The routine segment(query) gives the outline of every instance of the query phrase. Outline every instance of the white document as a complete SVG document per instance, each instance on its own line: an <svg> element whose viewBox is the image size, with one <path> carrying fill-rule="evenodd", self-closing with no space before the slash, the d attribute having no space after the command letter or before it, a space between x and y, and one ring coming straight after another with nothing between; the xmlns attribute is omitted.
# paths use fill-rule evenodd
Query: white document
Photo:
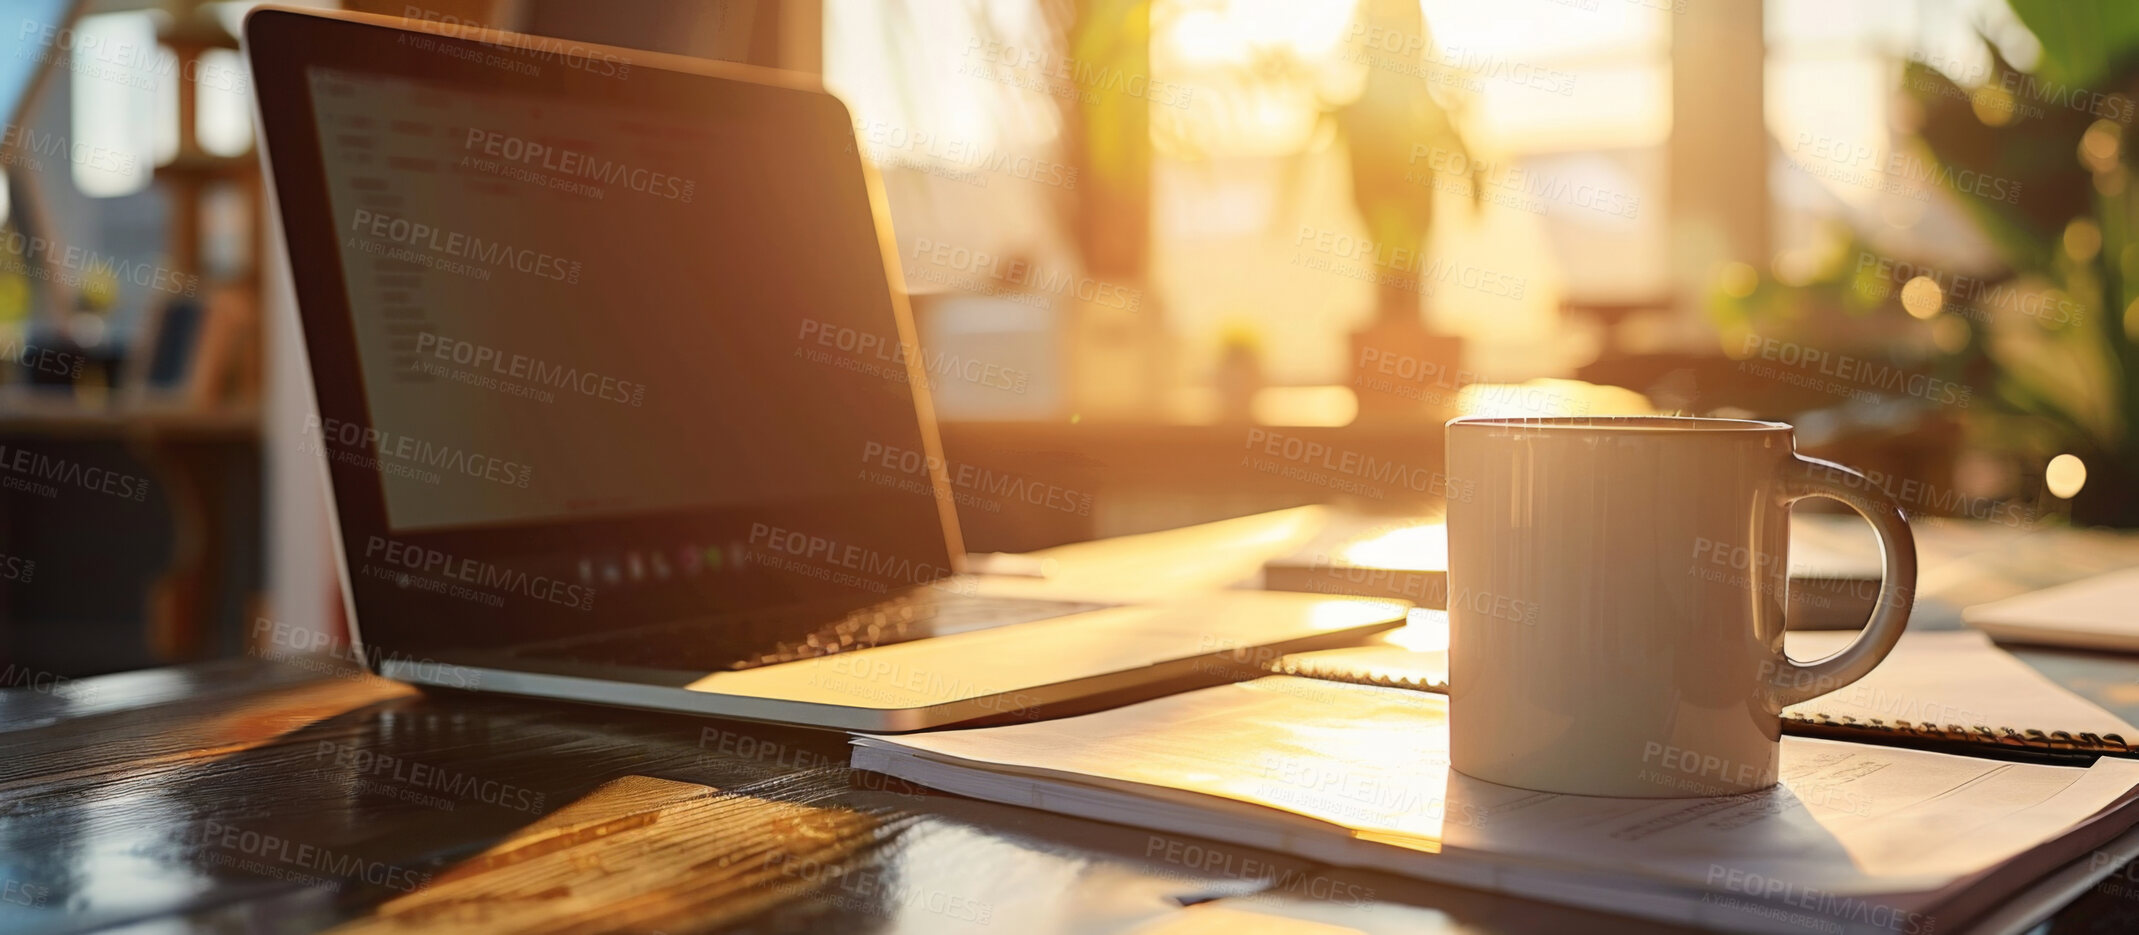
<svg viewBox="0 0 2139 935"><path fill-rule="evenodd" d="M1784 738L1780 786L1767 792L1720 798L1617 799L1530 792L1473 780L1447 768L1446 699L1432 694L1279 676L1196 691L1079 717L991 728L855 740L854 764L953 792L1105 820L1227 840L1318 859L1658 918L1764 927L1745 907L1808 897L1845 928L1870 916L1927 909L2012 861L2001 884L2010 892L2083 853L2036 854L2015 880L2015 859L2084 825L2139 786L2139 762L2106 759L2089 768L2032 765L1812 739ZM2107 818L2086 839L2122 831ZM1659 770L1678 760L1660 752Z"/></svg>

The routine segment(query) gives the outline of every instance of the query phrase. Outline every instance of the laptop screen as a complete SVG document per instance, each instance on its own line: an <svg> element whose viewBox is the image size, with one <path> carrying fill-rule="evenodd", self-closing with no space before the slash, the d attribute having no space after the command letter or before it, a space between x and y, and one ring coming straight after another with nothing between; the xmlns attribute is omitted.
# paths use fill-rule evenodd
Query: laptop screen
<svg viewBox="0 0 2139 935"><path fill-rule="evenodd" d="M410 654L458 646L494 647L575 632L799 602L866 601L951 574L950 548L876 230L847 120L819 94L615 63L550 58L480 42L333 22L352 40L289 65L289 85L260 89L321 408L305 431L327 458L364 639ZM278 99L299 97L309 119L300 136Z"/></svg>
<svg viewBox="0 0 2139 935"><path fill-rule="evenodd" d="M851 491L861 451L872 441L918 448L904 385L869 386L834 377L805 332L867 324L828 308L880 309L883 300L845 292L854 277L811 278L812 222L774 178L792 141L660 113L431 85L404 78L313 68L308 74L367 403L396 469L380 472L389 527L403 531L826 498ZM871 332L895 350L886 314Z"/></svg>

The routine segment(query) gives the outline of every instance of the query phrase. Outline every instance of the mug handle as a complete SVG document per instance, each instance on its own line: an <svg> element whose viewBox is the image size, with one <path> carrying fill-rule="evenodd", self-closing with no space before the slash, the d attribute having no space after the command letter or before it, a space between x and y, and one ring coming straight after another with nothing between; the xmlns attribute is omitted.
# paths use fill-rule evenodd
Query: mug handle
<svg viewBox="0 0 2139 935"><path fill-rule="evenodd" d="M1767 684L1776 710L1839 689L1863 677L1886 657L1903 633L1913 604L1917 575L1917 557L1913 536L1899 504L1860 473L1835 463L1794 454L1783 466L1779 497L1784 506L1809 497L1825 497L1849 505L1873 526L1883 552L1883 575L1876 603L1867 624L1856 640L1835 654L1811 663L1799 663L1784 656Z"/></svg>

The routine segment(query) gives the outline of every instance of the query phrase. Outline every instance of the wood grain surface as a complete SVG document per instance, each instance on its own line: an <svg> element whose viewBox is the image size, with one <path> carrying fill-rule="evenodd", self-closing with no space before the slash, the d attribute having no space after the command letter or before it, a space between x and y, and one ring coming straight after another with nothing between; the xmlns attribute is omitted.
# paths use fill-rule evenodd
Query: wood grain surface
<svg viewBox="0 0 2139 935"><path fill-rule="evenodd" d="M1360 871L1323 867L1278 854L935 794L880 775L848 771L845 736L832 732L448 692L428 693L327 664L245 660L80 680L46 691L0 692L0 933L59 933L115 928L147 932L810 932L1021 933L1348 931L1310 920L1318 914L1363 914L1402 932L1655 931L1654 925Z"/></svg>

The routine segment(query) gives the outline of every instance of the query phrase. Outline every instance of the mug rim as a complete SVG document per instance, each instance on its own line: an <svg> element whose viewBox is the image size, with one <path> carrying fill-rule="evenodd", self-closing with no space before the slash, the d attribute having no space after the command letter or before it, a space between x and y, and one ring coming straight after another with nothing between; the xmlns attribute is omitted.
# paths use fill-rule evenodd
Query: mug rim
<svg viewBox="0 0 2139 935"><path fill-rule="evenodd" d="M1468 426L1510 428L1524 428L1602 432L1669 433L1710 432L1790 432L1794 427L1787 423L1760 420L1683 416L1643 415L1618 415L1611 416L1504 417L1498 416L1466 416L1449 420L1445 427L1449 429Z"/></svg>

